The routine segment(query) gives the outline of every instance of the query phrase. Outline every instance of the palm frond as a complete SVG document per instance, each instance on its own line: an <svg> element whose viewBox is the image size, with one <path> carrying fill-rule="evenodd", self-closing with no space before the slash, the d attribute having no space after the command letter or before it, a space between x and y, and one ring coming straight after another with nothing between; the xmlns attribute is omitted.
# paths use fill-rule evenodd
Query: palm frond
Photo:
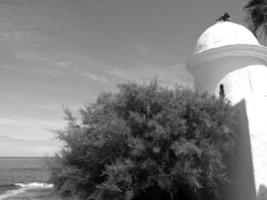
<svg viewBox="0 0 267 200"><path fill-rule="evenodd" d="M267 0L251 0L244 6L244 10L246 11L246 18L245 20L248 26L248 27L259 40L264 39L265 41L265 37L267 34Z"/></svg>

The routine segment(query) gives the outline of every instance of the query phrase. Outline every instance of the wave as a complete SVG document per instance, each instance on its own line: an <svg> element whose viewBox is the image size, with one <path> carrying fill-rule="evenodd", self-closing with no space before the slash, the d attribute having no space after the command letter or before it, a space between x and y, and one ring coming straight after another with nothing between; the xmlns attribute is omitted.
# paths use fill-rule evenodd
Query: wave
<svg viewBox="0 0 267 200"><path fill-rule="evenodd" d="M9 190L0 195L0 200L3 200L9 197L14 196L21 193L28 191L26 190L37 189L49 189L53 188L53 184L44 183L38 182L33 182L29 183L16 183L13 185L19 188L17 189Z"/></svg>
<svg viewBox="0 0 267 200"><path fill-rule="evenodd" d="M13 185L18 186L22 188L30 188L28 189L35 188L53 188L53 184L43 183L37 182L34 182L30 183L16 183Z"/></svg>

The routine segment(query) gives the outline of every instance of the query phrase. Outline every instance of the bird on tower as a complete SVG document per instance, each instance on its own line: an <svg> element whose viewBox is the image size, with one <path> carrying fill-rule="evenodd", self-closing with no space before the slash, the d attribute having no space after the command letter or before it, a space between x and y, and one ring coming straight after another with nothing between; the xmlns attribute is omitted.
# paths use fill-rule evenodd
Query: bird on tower
<svg viewBox="0 0 267 200"><path fill-rule="evenodd" d="M230 15L226 12L225 14L217 19L216 22L221 22L230 21L231 19Z"/></svg>

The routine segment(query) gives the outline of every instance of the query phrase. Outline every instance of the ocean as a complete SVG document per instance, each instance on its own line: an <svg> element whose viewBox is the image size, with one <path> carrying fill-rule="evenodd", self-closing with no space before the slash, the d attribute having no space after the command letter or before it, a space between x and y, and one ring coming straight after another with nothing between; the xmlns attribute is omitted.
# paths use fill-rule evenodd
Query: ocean
<svg viewBox="0 0 267 200"><path fill-rule="evenodd" d="M47 158L25 157L0 157L0 200L60 200L60 198L53 193L53 185L49 183L49 174L48 167L46 162Z"/></svg>

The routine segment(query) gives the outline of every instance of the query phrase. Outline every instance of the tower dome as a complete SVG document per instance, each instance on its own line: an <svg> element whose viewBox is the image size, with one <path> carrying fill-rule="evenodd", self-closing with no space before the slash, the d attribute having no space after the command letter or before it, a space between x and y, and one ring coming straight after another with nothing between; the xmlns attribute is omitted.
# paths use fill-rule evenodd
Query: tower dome
<svg viewBox="0 0 267 200"><path fill-rule="evenodd" d="M199 38L195 47L194 54L195 55L208 50L220 47L232 45L255 45L259 46L260 45L258 41L251 31L250 31L245 27L241 25L234 23L226 21L224 22L218 22L212 26L207 29Z"/></svg>

